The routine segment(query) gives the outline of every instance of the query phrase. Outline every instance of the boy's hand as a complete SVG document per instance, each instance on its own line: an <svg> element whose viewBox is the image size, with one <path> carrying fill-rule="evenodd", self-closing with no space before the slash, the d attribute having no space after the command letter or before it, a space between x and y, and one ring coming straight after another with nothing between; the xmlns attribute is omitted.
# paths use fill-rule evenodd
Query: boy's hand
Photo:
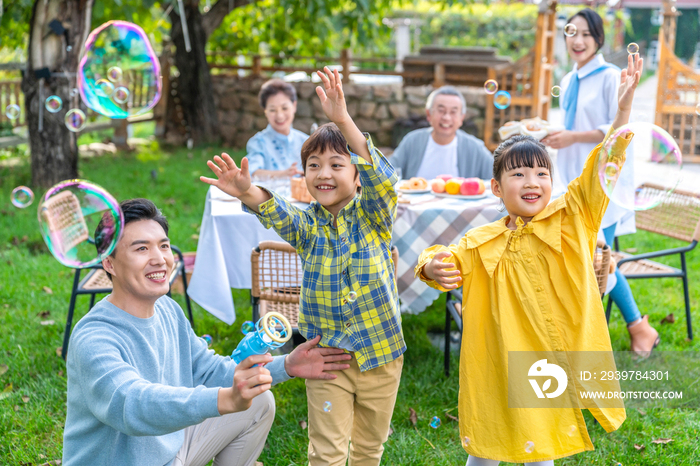
<svg viewBox="0 0 700 466"><path fill-rule="evenodd" d="M298 175L303 175L303 171L299 170L297 167L297 162L294 162L288 169L284 170L284 176L291 177Z"/></svg>
<svg viewBox="0 0 700 466"><path fill-rule="evenodd" d="M442 261L452 256L450 252L443 251L435 255L434 258L423 267L423 274L428 278L434 281L444 289L455 289L461 286L462 278L454 263L446 262L448 263Z"/></svg>
<svg viewBox="0 0 700 466"><path fill-rule="evenodd" d="M325 87L317 86L316 89L317 95L319 96L324 112L328 119L340 126L346 123L350 118L347 110L343 92L341 79L337 70L330 71L329 67L324 67L324 72L317 71L318 76L320 77Z"/></svg>
<svg viewBox="0 0 700 466"><path fill-rule="evenodd" d="M248 167L248 162L247 157L244 157L239 168L228 154L222 153L221 157L215 155L214 161L208 160L207 164L217 178L215 179L200 176L201 181L211 185L215 186L224 192L235 197L239 197L245 194L251 188L251 179Z"/></svg>
<svg viewBox="0 0 700 466"><path fill-rule="evenodd" d="M635 90L640 80L643 69L643 59L639 57L638 53L628 55L628 67L621 72L621 81L618 93L618 106L620 111L627 112L631 111L632 103Z"/></svg>

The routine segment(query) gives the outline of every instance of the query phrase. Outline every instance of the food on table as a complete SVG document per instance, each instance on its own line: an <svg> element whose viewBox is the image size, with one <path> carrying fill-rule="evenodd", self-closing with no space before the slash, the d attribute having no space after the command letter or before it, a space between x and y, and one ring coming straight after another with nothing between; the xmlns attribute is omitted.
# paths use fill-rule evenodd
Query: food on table
<svg viewBox="0 0 700 466"><path fill-rule="evenodd" d="M479 195L484 193L485 189L485 185L483 181L479 178L468 178L461 182L460 189L460 194L465 195Z"/></svg>
<svg viewBox="0 0 700 466"><path fill-rule="evenodd" d="M559 132L565 129L562 125L553 125L546 121L538 117L526 119L519 121L510 121L506 123L498 130L501 140L505 140L516 134L529 135L539 140L543 139L547 135Z"/></svg>
<svg viewBox="0 0 700 466"><path fill-rule="evenodd" d="M399 185L399 189L406 190L424 190L428 188L428 182L425 178L419 177L412 177L411 179L405 180Z"/></svg>
<svg viewBox="0 0 700 466"><path fill-rule="evenodd" d="M454 175L444 174L442 175L438 175L437 179L441 179L445 182L446 182L455 177Z"/></svg>
<svg viewBox="0 0 700 466"><path fill-rule="evenodd" d="M291 178L291 197L296 200L306 203L310 203L314 200L309 192L305 181L305 177L295 177Z"/></svg>
<svg viewBox="0 0 700 466"><path fill-rule="evenodd" d="M438 178L430 181L430 183L432 191L436 193L444 193L445 189L446 181L440 178Z"/></svg>
<svg viewBox="0 0 700 466"><path fill-rule="evenodd" d="M453 178L451 179L445 183L445 191L449 194L459 194L462 180L457 178Z"/></svg>

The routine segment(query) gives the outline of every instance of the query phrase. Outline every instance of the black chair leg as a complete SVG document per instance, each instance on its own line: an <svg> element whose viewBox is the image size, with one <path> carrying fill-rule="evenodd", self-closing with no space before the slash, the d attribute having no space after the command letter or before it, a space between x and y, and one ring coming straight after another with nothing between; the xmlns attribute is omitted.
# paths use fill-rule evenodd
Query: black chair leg
<svg viewBox="0 0 700 466"><path fill-rule="evenodd" d="M182 279L184 294L190 322L193 329L194 329L194 323L191 304L190 299L187 292L187 281L186 274L184 268L184 264L183 262Z"/></svg>
<svg viewBox="0 0 700 466"><path fill-rule="evenodd" d="M451 328L451 315L449 310L448 305L450 299L449 294L447 297L445 311L445 331L444 338L445 336L444 357L444 364L445 376L449 378L450 358L450 354L451 336L450 332Z"/></svg>
<svg viewBox="0 0 700 466"><path fill-rule="evenodd" d="M259 319L259 298L252 297L252 302L252 321L255 325Z"/></svg>
<svg viewBox="0 0 700 466"><path fill-rule="evenodd" d="M72 289L68 313L66 322L66 326L64 336L62 347L62 352L61 356L66 361L68 345L71 333L73 316L76 303L77 293L78 286L80 281L80 269L76 269L74 277L74 281Z"/></svg>
<svg viewBox="0 0 700 466"><path fill-rule="evenodd" d="M93 308L95 301L96 295L95 293L91 293L90 304L88 310L89 311Z"/></svg>
<svg viewBox="0 0 700 466"><path fill-rule="evenodd" d="M608 295L608 299L606 309L606 321L609 325L610 315L611 317L611 312L613 301L610 295Z"/></svg>
<svg viewBox="0 0 700 466"><path fill-rule="evenodd" d="M688 273L686 265L685 254L681 252L681 265L683 273L682 280L683 280L684 294L685 303L686 321L688 337L689 340L692 340L692 329L691 316L690 303L689 292L688 277Z"/></svg>

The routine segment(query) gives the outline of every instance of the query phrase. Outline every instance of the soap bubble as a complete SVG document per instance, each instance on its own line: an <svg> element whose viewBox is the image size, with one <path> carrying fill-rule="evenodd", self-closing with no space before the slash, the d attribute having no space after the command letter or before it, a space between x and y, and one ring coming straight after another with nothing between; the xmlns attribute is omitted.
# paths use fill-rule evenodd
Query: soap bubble
<svg viewBox="0 0 700 466"><path fill-rule="evenodd" d="M96 82L96 89L95 91L98 96L103 97L110 97L114 90L114 86L110 80L106 79L101 79Z"/></svg>
<svg viewBox="0 0 700 466"><path fill-rule="evenodd" d="M638 44L633 42L634 43L630 43L627 47L628 54L635 54L639 52L639 46Z"/></svg>
<svg viewBox="0 0 700 466"><path fill-rule="evenodd" d="M494 104L497 108L502 110L507 108L510 104L511 100L511 96L509 92L501 90L503 91L498 91L495 95L494 100Z"/></svg>
<svg viewBox="0 0 700 466"><path fill-rule="evenodd" d="M560 96L561 92L561 87L556 85L554 86L553 86L551 90L551 94L552 96L557 98Z"/></svg>
<svg viewBox="0 0 700 466"><path fill-rule="evenodd" d="M211 346L213 341L211 336L209 334L205 334L201 337L206 341L208 346Z"/></svg>
<svg viewBox="0 0 700 466"><path fill-rule="evenodd" d="M462 443L464 447L468 447L470 444L470 438L467 436L466 436L462 439Z"/></svg>
<svg viewBox="0 0 700 466"><path fill-rule="evenodd" d="M575 36L577 32L577 28L574 24L570 23L564 27L564 32L565 36L570 37L571 37Z"/></svg>
<svg viewBox="0 0 700 466"><path fill-rule="evenodd" d="M534 450L534 442L530 441L527 441L525 444L524 448L527 453L532 453Z"/></svg>
<svg viewBox="0 0 700 466"><path fill-rule="evenodd" d="M104 188L85 180L68 180L59 183L48 190L39 203L38 218L41 233L50 251L57 260L66 266L76 268L88 267L99 263L112 253L123 231L124 217L117 201ZM97 226L100 225L100 232L93 240L92 236L96 234Z"/></svg>
<svg viewBox="0 0 700 466"><path fill-rule="evenodd" d="M79 90L77 88L73 88L70 93L71 96L73 97L78 95L79 94Z"/></svg>
<svg viewBox="0 0 700 466"><path fill-rule="evenodd" d="M73 132L77 132L81 131L84 127L86 123L86 117L83 111L79 109L75 108L70 110L66 113L64 121L66 126L69 130Z"/></svg>
<svg viewBox="0 0 700 466"><path fill-rule="evenodd" d="M619 128L610 135L599 155L599 177L601 185L612 202L629 210L646 210L654 208L664 201L678 186L682 179L682 157L680 149L671 135L659 127L646 122L634 122ZM618 159L614 159L612 150L617 141L629 138L634 135L627 149L627 155L625 165L620 167Z"/></svg>
<svg viewBox="0 0 700 466"><path fill-rule="evenodd" d="M122 104L126 103L128 99L129 95L129 90L124 87L119 87L115 89L113 94L113 98L117 103Z"/></svg>
<svg viewBox="0 0 700 466"><path fill-rule="evenodd" d="M435 416L431 419L430 425L433 429L437 429L441 425L441 421L439 417Z"/></svg>
<svg viewBox="0 0 700 466"><path fill-rule="evenodd" d="M352 303L356 301L357 297L357 293L354 291L350 291L347 296L347 298L348 302Z"/></svg>
<svg viewBox="0 0 700 466"><path fill-rule="evenodd" d="M20 115L21 110L19 106L15 104L11 104L6 107L5 113L8 118L8 119L12 120L17 119Z"/></svg>
<svg viewBox="0 0 700 466"><path fill-rule="evenodd" d="M576 425L571 425L568 427L567 434L571 437L573 437L578 431L578 429Z"/></svg>
<svg viewBox="0 0 700 466"><path fill-rule="evenodd" d="M695 110L696 114L700 116L700 102L698 105L697 103Z"/></svg>
<svg viewBox="0 0 700 466"><path fill-rule="evenodd" d="M109 21L91 32L85 44L85 52L78 67L78 85L82 99L89 108L105 117L122 119L131 116L144 114L155 106L161 95L162 88L160 63L143 29L135 24L123 21ZM117 87L125 87L130 95L140 97L125 107L110 97L114 89L113 81L117 83ZM111 91L103 81L108 82L112 87Z"/></svg>
<svg viewBox="0 0 700 466"><path fill-rule="evenodd" d="M107 76L110 81L116 83L122 79L122 69L116 66L112 66L108 70Z"/></svg>
<svg viewBox="0 0 700 466"><path fill-rule="evenodd" d="M45 103L45 107L48 112L52 113L56 113L60 111L63 105L62 99L56 95L52 95L46 99Z"/></svg>
<svg viewBox="0 0 700 466"><path fill-rule="evenodd" d="M616 181L619 175L620 170L617 164L611 162L605 164L603 168L603 176L606 181Z"/></svg>
<svg viewBox="0 0 700 466"><path fill-rule="evenodd" d="M498 84L496 80L490 79L485 82L484 87L486 93L489 94L494 94L496 93L498 89Z"/></svg>
<svg viewBox="0 0 700 466"><path fill-rule="evenodd" d="M31 205L34 199L34 195L33 191L29 188L25 186L19 186L12 190L11 201L14 206L20 208L25 208Z"/></svg>
<svg viewBox="0 0 700 466"><path fill-rule="evenodd" d="M332 403L328 401L325 401L323 405L323 411L327 413L331 411L332 409Z"/></svg>
<svg viewBox="0 0 700 466"><path fill-rule="evenodd" d="M255 324L251 321L247 321L242 324L241 330L244 335L246 335L251 332L255 330Z"/></svg>

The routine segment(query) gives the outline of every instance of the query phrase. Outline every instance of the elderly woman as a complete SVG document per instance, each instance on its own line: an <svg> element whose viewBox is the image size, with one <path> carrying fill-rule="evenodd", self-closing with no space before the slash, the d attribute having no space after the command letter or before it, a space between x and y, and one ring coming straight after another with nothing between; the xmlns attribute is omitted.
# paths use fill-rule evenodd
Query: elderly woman
<svg viewBox="0 0 700 466"><path fill-rule="evenodd" d="M290 177L301 173L301 148L308 135L292 127L297 107L297 97L295 89L292 85L279 79L272 79L263 84L259 96L260 103L268 121L268 126L250 139L246 146L250 174L257 177Z"/></svg>

